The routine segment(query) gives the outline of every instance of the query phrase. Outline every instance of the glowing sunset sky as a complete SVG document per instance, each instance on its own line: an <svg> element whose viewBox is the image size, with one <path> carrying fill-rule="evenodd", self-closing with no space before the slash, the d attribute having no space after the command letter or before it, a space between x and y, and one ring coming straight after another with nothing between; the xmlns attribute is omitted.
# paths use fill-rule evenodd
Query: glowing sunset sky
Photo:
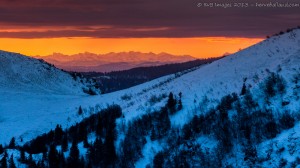
<svg viewBox="0 0 300 168"><path fill-rule="evenodd" d="M0 49L30 55L46 55L56 52L67 54L75 54L81 52L101 53L131 51L150 52L158 53L163 52L180 55L187 54L198 57L212 57L235 52L239 49L247 47L264 39L266 35L271 35L287 28L296 27L300 19L299 9L293 8L258 8L252 7L244 9L238 8L225 9L221 8L198 8L196 4L203 1L200 0L131 0L29 0L1 0L0 5ZM263 3L267 0L259 0ZM214 2L225 2L220 0Z"/></svg>
<svg viewBox="0 0 300 168"><path fill-rule="evenodd" d="M70 38L72 39L64 38L59 38L27 39L16 39L6 38L0 39L0 49L17 52L27 55L48 55L57 52L67 54L74 54L87 51L94 53L124 52L130 51L153 52L155 53L166 52L177 55L183 55L188 54L197 57L213 57L222 55L227 52L231 53L235 52L240 48L244 48L260 41L261 39L232 38L223 38L219 37L211 38L205 37L207 38L121 38L123 39L115 38Z"/></svg>

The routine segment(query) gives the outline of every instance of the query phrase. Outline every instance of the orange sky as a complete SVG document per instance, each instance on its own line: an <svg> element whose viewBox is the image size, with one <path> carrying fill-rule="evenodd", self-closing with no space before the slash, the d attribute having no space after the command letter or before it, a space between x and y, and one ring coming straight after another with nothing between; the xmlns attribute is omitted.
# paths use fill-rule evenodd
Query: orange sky
<svg viewBox="0 0 300 168"><path fill-rule="evenodd" d="M226 53L233 53L237 51L241 48L242 49L252 45L262 40L257 38L236 38L214 37L190 38L81 38L43 38L29 39L7 38L0 38L0 50L4 50L8 51L21 53L27 55L46 55L51 54L54 52L59 52L65 54L74 54L82 52L102 53L131 51L148 52L152 52L156 53L165 52L177 55L183 55L185 54L194 56L199 58L220 56Z"/></svg>

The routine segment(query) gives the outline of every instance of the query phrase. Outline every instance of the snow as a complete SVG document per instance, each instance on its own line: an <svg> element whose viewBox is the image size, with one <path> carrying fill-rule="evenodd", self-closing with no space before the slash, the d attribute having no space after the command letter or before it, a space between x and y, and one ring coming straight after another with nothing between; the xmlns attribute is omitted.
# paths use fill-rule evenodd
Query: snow
<svg viewBox="0 0 300 168"><path fill-rule="evenodd" d="M82 141L81 143L78 143L78 147L80 154L80 156L85 157L87 153L87 150L89 149L85 148L84 149L84 145ZM66 155L64 156L69 156L67 155Z"/></svg>
<svg viewBox="0 0 300 168"><path fill-rule="evenodd" d="M8 155L7 154L8 158L7 156L7 161L8 163L11 156L12 155L13 155L13 159L15 164L17 168L26 168L29 166L25 164L24 164L19 161L20 157L20 151L15 149L7 149L6 151ZM34 154L36 155L32 155L33 160L38 160L42 158L42 154ZM29 156L29 154L25 152L25 157L28 158ZM4 154L4 152L1 156L0 154L0 158L2 158Z"/></svg>
<svg viewBox="0 0 300 168"><path fill-rule="evenodd" d="M300 125L298 122L294 128L284 131L275 138L271 140L266 141L260 144L257 148L259 149L258 156L262 157L266 157L269 152L271 157L272 158L281 158L285 159L289 162L291 162L295 161L298 156L299 159L300 155L300 132L296 131L300 129ZM264 164L267 165L277 165L279 159L277 160L270 160L265 162ZM269 150L272 149L271 151Z"/></svg>
<svg viewBox="0 0 300 168"><path fill-rule="evenodd" d="M152 163L152 161L157 153L160 151L162 151L163 147L161 143L157 141L151 141L150 136L146 137L147 142L142 150L143 157L136 162L135 167L138 168L146 167L147 165Z"/></svg>
<svg viewBox="0 0 300 168"><path fill-rule="evenodd" d="M195 109L205 112L205 99L209 100L209 106L213 107L218 101L222 97L233 92L240 93L244 81L247 77L246 84L254 88L258 88L260 83L271 72L277 72L279 66L282 67L281 75L289 82L292 80L294 74L300 71L299 67L300 63L300 30L295 30L280 36L272 37L260 43L239 52L207 65L203 66L196 70L178 77L174 75L170 75L127 89L107 94L95 96L87 96L81 91L82 86L73 80L65 73L56 69L52 69L48 74L46 65L36 60L16 54L4 52L0 52L0 143L7 144L13 136L17 138L17 143L21 144L31 139L36 136L55 128L56 124L60 124L65 128L100 110L110 104L119 104L123 110L125 123L144 114L160 108L166 101L166 99L151 105L148 102L151 96L165 94L172 92L176 95L182 91L182 99L183 109L177 114L170 116L172 124L172 126L182 126L191 119L191 115ZM143 152L147 153L147 150L154 148L156 150L159 145L152 142L147 142ZM153 157L145 153L145 158L137 163L145 165ZM297 110L300 105L292 103L285 108ZM77 114L79 105L83 107L84 113L80 116ZM122 95L132 95L130 99L126 100L122 100ZM289 95L292 96L292 91L288 90ZM23 142L20 141L22 136ZM255 96L259 96L258 92Z"/></svg>
<svg viewBox="0 0 300 168"><path fill-rule="evenodd" d="M35 59L28 57L23 56L19 54L11 53L0 51L0 87L2 92L11 92L16 93L23 92L38 93L61 94L65 95L68 94L70 95L79 94L83 95L82 87L84 87L82 84L74 80L69 74L58 69L40 60Z"/></svg>
<svg viewBox="0 0 300 168"><path fill-rule="evenodd" d="M201 144L201 148L205 151L211 150L217 147L218 143L219 142L211 137L203 135L204 136L201 136L195 140L195 143L200 144Z"/></svg>

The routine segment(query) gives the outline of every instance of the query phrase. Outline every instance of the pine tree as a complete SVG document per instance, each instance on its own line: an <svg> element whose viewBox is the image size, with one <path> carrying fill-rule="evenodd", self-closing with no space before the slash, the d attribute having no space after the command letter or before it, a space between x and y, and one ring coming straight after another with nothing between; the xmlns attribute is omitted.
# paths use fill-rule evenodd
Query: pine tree
<svg viewBox="0 0 300 168"><path fill-rule="evenodd" d="M62 140L62 144L61 148L62 146L62 151L65 152L68 150L68 139L67 135L64 135Z"/></svg>
<svg viewBox="0 0 300 168"><path fill-rule="evenodd" d="M10 142L8 148L12 149L15 148L15 138L13 137Z"/></svg>
<svg viewBox="0 0 300 168"><path fill-rule="evenodd" d="M190 167L189 164L188 164L186 159L187 157L184 151L181 151L177 157L179 158L175 160L178 160L178 165L174 165L177 167L177 166L180 167L189 168Z"/></svg>
<svg viewBox="0 0 300 168"><path fill-rule="evenodd" d="M87 135L85 135L83 139L84 148L88 148L89 146Z"/></svg>
<svg viewBox="0 0 300 168"><path fill-rule="evenodd" d="M1 155L4 151L4 149L1 143L0 146L0 153Z"/></svg>
<svg viewBox="0 0 300 168"><path fill-rule="evenodd" d="M92 165L93 164L89 161L87 164L86 168L93 168Z"/></svg>
<svg viewBox="0 0 300 168"><path fill-rule="evenodd" d="M245 160L247 164L251 167L255 167L256 165L255 166L257 159L257 152L255 146L254 146L249 143L245 146L245 151L244 162Z"/></svg>
<svg viewBox="0 0 300 168"><path fill-rule="evenodd" d="M37 164L37 168L46 168L46 166L44 162L44 160L39 160Z"/></svg>
<svg viewBox="0 0 300 168"><path fill-rule="evenodd" d="M289 129L293 127L294 127L295 123L295 117L294 117L287 111L281 115L279 119L279 123L280 123L282 129Z"/></svg>
<svg viewBox="0 0 300 168"><path fill-rule="evenodd" d="M277 79L275 78L277 78L275 74L276 73L273 73L266 79L265 84L265 95L268 97L266 98L273 97L276 93L275 87Z"/></svg>
<svg viewBox="0 0 300 168"><path fill-rule="evenodd" d="M252 96L251 92L248 91L248 93L247 91L244 97L244 103L246 106L248 110L255 109L257 107L257 103L253 100L253 96Z"/></svg>
<svg viewBox="0 0 300 168"><path fill-rule="evenodd" d="M59 159L60 163L59 161L59 167L62 168L66 167L66 163L64 154L61 150L61 152L59 152Z"/></svg>
<svg viewBox="0 0 300 168"><path fill-rule="evenodd" d="M89 146L87 153L87 157L88 159L86 160L90 161L87 163L91 165L96 165L100 167L104 167L102 165L103 162L104 152L102 140L100 138L96 138L95 142Z"/></svg>
<svg viewBox="0 0 300 168"><path fill-rule="evenodd" d="M96 134L99 136L101 136L103 132L103 126L102 119L101 115L99 115L97 124L96 129Z"/></svg>
<svg viewBox="0 0 300 168"><path fill-rule="evenodd" d="M83 122L78 125L78 129L77 138L76 136L77 141L83 141L85 137L86 139L87 137L87 133L88 135L87 130L87 125Z"/></svg>
<svg viewBox="0 0 300 168"><path fill-rule="evenodd" d="M7 154L5 150L3 158L1 160L1 165L0 163L1 167L2 168L7 168Z"/></svg>
<svg viewBox="0 0 300 168"><path fill-rule="evenodd" d="M82 107L80 106L78 111L78 115L82 115L83 113Z"/></svg>
<svg viewBox="0 0 300 168"><path fill-rule="evenodd" d="M84 168L85 166L85 160L83 156L81 156L79 166L80 168Z"/></svg>
<svg viewBox="0 0 300 168"><path fill-rule="evenodd" d="M182 100L180 99L179 98L178 105L178 110L181 110L183 108L182 104Z"/></svg>
<svg viewBox="0 0 300 168"><path fill-rule="evenodd" d="M179 95L178 110L181 110L183 106L182 105L182 92L180 92Z"/></svg>
<svg viewBox="0 0 300 168"><path fill-rule="evenodd" d="M285 93L286 91L286 82L283 77L282 77L278 75L277 76L277 88L280 95L281 93L281 95Z"/></svg>
<svg viewBox="0 0 300 168"><path fill-rule="evenodd" d="M243 83L242 89L240 95L245 95L247 91L247 88L245 83Z"/></svg>
<svg viewBox="0 0 300 168"><path fill-rule="evenodd" d="M176 100L175 100L172 92L170 92L168 99L167 106L171 113L174 113L175 112Z"/></svg>
<svg viewBox="0 0 300 168"><path fill-rule="evenodd" d="M150 135L151 141L157 140L157 133L155 127L153 126L151 130L151 134Z"/></svg>
<svg viewBox="0 0 300 168"><path fill-rule="evenodd" d="M106 165L110 165L114 163L116 159L116 154L114 142L115 138L114 136L115 132L114 134L114 129L113 129L111 130L110 130L106 133L104 146L105 150L104 149L105 155L105 163Z"/></svg>
<svg viewBox="0 0 300 168"><path fill-rule="evenodd" d="M24 150L20 150L20 162L22 163L26 162L25 151Z"/></svg>
<svg viewBox="0 0 300 168"><path fill-rule="evenodd" d="M35 162L34 160L33 162L32 154L30 154L27 160L28 166L29 167L36 167L37 166Z"/></svg>
<svg viewBox="0 0 300 168"><path fill-rule="evenodd" d="M163 168L164 158L163 152L160 152L156 154L153 160L153 168Z"/></svg>
<svg viewBox="0 0 300 168"><path fill-rule="evenodd" d="M169 117L169 115L167 109L163 108L162 107L162 111L160 116L161 120L161 124L162 124L160 127L160 136L161 136L165 135L170 128L171 127L171 123Z"/></svg>
<svg viewBox="0 0 300 168"><path fill-rule="evenodd" d="M94 154L93 159L94 163L98 164L102 162L103 158L104 149L102 148L104 148L102 140L99 138L97 138L94 143Z"/></svg>
<svg viewBox="0 0 300 168"><path fill-rule="evenodd" d="M33 160L32 154L30 154L28 158L28 162L32 162Z"/></svg>
<svg viewBox="0 0 300 168"><path fill-rule="evenodd" d="M9 161L9 168L16 168L15 162L14 164L13 154L12 154Z"/></svg>
<svg viewBox="0 0 300 168"><path fill-rule="evenodd" d="M47 151L46 151L42 153L42 159L43 161L47 160Z"/></svg>
<svg viewBox="0 0 300 168"><path fill-rule="evenodd" d="M54 140L55 134L53 130L51 129L47 136L48 141L53 141Z"/></svg>
<svg viewBox="0 0 300 168"><path fill-rule="evenodd" d="M95 157L96 159L95 154L96 156L95 151L94 145L92 145L88 148L87 152L87 156L89 163L89 164L94 165L95 165ZM101 159L100 157L99 159Z"/></svg>
<svg viewBox="0 0 300 168"><path fill-rule="evenodd" d="M55 145L51 145L49 151L48 156L49 168L57 168L59 165L58 153L56 149L56 146Z"/></svg>
<svg viewBox="0 0 300 168"><path fill-rule="evenodd" d="M79 162L79 150L77 145L77 141L75 140L73 140L72 145L70 149L70 152L68 160L68 167L73 168L79 167L78 166Z"/></svg>
<svg viewBox="0 0 300 168"><path fill-rule="evenodd" d="M63 133L63 131L61 125L57 125L54 131L54 139L56 144L57 144L61 143L64 131Z"/></svg>

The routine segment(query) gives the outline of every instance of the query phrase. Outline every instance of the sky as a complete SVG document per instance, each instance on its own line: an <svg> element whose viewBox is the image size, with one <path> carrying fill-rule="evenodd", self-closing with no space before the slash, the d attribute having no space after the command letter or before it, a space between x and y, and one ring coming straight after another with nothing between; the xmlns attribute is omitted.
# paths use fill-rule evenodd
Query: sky
<svg viewBox="0 0 300 168"><path fill-rule="evenodd" d="M56 52L67 54L75 54L81 52L88 52L101 53L131 51L150 52L166 52L178 55L188 54L197 57L212 57L235 52L263 40L267 36L289 28L298 26L300 18L300 7L261 7L270 2L283 4L287 2L297 4L297 0L259 0L255 1L243 0L245 7L237 7L234 1L217 0L213 1L196 0L93 0L0 0L0 49L30 55L46 55ZM225 3L232 6L225 8L219 6Z"/></svg>

